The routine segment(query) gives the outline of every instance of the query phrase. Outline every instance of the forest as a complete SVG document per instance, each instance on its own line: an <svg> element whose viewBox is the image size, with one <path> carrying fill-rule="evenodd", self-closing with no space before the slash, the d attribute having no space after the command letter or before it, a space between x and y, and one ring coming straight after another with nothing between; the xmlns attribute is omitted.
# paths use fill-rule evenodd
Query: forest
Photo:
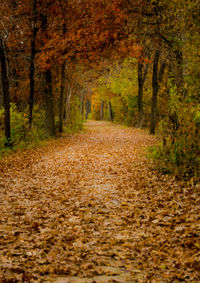
<svg viewBox="0 0 200 283"><path fill-rule="evenodd" d="M67 283L150 282L200 282L200 182L200 0L1 0L0 11L0 282L46 282Z"/></svg>
<svg viewBox="0 0 200 283"><path fill-rule="evenodd" d="M199 178L200 158L200 101L199 80L200 74L199 61L200 23L199 19L200 7L198 0L193 1L179 0L169 1L139 0L125 1L121 0L111 1L94 0L73 1L55 0L57 1L27 0L23 1L5 0L1 6L0 39L1 77L0 100L1 152L6 152L9 147L23 147L37 142L45 138L57 136L63 132L71 132L82 127L82 122L86 119L108 120L130 126L148 129L151 135L157 132L160 142L156 148L152 148L152 157L159 162L161 170L174 173L179 177L193 180Z"/></svg>

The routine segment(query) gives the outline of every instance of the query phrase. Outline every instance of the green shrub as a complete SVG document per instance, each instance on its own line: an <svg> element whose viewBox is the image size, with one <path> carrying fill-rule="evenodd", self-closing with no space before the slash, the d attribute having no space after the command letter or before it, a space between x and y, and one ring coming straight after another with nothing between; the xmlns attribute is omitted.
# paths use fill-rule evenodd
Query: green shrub
<svg viewBox="0 0 200 283"><path fill-rule="evenodd" d="M176 175L182 178L187 179L196 179L200 178L200 123L199 104L195 101L190 101L190 102L182 97L182 94L178 94L175 88L171 88L170 98L169 109L167 117L160 123L159 130L161 134L162 138L162 143L157 147L152 149L152 154L154 158L158 163L161 169L167 172L172 172Z"/></svg>
<svg viewBox="0 0 200 283"><path fill-rule="evenodd" d="M71 100L70 114L68 119L67 120L65 124L64 131L68 133L76 132L77 131L81 129L82 129L83 125L83 116L80 112L80 101L78 97L74 96L73 96Z"/></svg>
<svg viewBox="0 0 200 283"><path fill-rule="evenodd" d="M16 105L12 103L11 104L10 113L11 135L11 139L12 149L30 147L37 143L45 137L44 134L45 121L44 118L44 111L40 109L36 104L35 108L34 106L32 127L30 131L29 129L28 118L28 109L23 112L18 111ZM0 148L1 154L4 154L10 150L4 148L5 143L4 132L4 108L0 109L0 130L1 134L0 143Z"/></svg>
<svg viewBox="0 0 200 283"><path fill-rule="evenodd" d="M33 117L31 133L30 133L33 138L38 140L42 140L45 139L45 112L39 105L35 105L33 111Z"/></svg>
<svg viewBox="0 0 200 283"><path fill-rule="evenodd" d="M93 119L92 114L93 113L89 113L87 119L88 120L92 120Z"/></svg>
<svg viewBox="0 0 200 283"><path fill-rule="evenodd" d="M20 112L18 111L16 106L15 104L11 104L10 113L11 135L11 143L14 145L18 144L22 141L26 141L26 139L28 131L28 117L26 113ZM4 125L3 121L4 117L4 111L2 108L0 111L0 117L1 131L4 131ZM4 143L5 138L2 138L2 143Z"/></svg>

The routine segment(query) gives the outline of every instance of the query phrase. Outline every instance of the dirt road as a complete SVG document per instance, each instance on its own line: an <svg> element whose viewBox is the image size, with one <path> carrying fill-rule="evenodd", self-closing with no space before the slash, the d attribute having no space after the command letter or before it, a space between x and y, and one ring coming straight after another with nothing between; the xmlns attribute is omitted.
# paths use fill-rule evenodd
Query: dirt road
<svg viewBox="0 0 200 283"><path fill-rule="evenodd" d="M87 283L98 282L200 282L200 229L199 212L200 204L199 189L177 181L171 176L162 175L154 170L152 162L145 157L146 147L155 143L155 139L142 131L135 129L112 125L106 122L87 122L85 132L62 138L52 141L47 147L16 154L2 161L0 167L0 281L5 282L82 282Z"/></svg>

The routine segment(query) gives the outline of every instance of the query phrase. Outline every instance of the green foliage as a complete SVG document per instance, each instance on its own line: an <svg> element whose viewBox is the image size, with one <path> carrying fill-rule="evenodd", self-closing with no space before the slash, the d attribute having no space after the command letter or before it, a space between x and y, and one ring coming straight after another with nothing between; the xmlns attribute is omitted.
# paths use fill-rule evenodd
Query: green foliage
<svg viewBox="0 0 200 283"><path fill-rule="evenodd" d="M170 91L170 97L168 115L160 123L160 132L162 136L163 141L157 148L152 151L154 157L158 162L161 168L168 172L173 172L178 176L182 178L188 179L193 178L198 179L200 176L200 144L199 140L200 136L200 117L199 104L195 101L187 102L188 96L184 98L183 95L184 91L178 93L176 89L173 85Z"/></svg>
<svg viewBox="0 0 200 283"><path fill-rule="evenodd" d="M11 127L11 142L13 145L18 144L22 141L26 139L27 134L28 130L28 118L26 113L21 112L17 111L17 106L16 108L15 104L11 104L10 112L10 116L11 122L10 121ZM3 127L4 123L3 124L4 116L4 111L3 107L0 111L0 119L1 131L3 131ZM5 138L1 139L4 140L4 139Z"/></svg>
<svg viewBox="0 0 200 283"><path fill-rule="evenodd" d="M44 111L39 108L40 107L36 105L33 112L33 121L31 130L29 130L28 117L28 109L24 112L22 112L18 111L16 106L13 102L11 105L10 111L11 125L11 138L12 150L14 150L18 148L24 148L31 147L39 143L45 137L44 134L44 129L45 125L44 120ZM4 108L0 109L0 131L2 135L0 139L0 148L1 156L3 153L3 155L10 151L10 150L5 148L4 146L5 142L5 139L3 135L4 133Z"/></svg>
<svg viewBox="0 0 200 283"><path fill-rule="evenodd" d="M73 96L71 100L70 114L68 119L67 119L64 131L68 133L72 133L77 131L81 129L82 129L83 125L83 117L81 113L80 112L80 100L77 96Z"/></svg>
<svg viewBox="0 0 200 283"><path fill-rule="evenodd" d="M89 113L88 116L88 120L92 120L93 118L92 113Z"/></svg>
<svg viewBox="0 0 200 283"><path fill-rule="evenodd" d="M29 129L28 116L28 108L23 112L19 111L14 103L11 103L10 113L11 117L11 139L12 149L5 148L4 127L4 110L2 107L0 110L0 156L4 155L8 153L12 150L15 150L21 148L30 148L42 143L41 142L45 139L45 112L41 106L35 104L33 111L33 118L31 130ZM74 96L72 99L71 104L70 116L64 129L65 132L70 133L75 132L82 128L83 121L83 117L80 113L80 102L78 98Z"/></svg>
<svg viewBox="0 0 200 283"><path fill-rule="evenodd" d="M94 104L95 106L93 110L93 118L98 119L100 118L100 101L103 100L107 102L111 100L113 111L114 117L114 121L120 123L124 123L128 125L133 125L133 120L134 112L137 108L137 70L135 67L137 61L133 58L125 58L122 63L117 63L110 68L109 74L105 74L101 76L98 81L98 85L95 90L98 94L98 96L95 92L96 99ZM104 116L108 118L108 114Z"/></svg>
<svg viewBox="0 0 200 283"><path fill-rule="evenodd" d="M41 140L45 139L45 112L39 105L35 105L33 111L33 119L32 123L31 134L34 138L34 139Z"/></svg>

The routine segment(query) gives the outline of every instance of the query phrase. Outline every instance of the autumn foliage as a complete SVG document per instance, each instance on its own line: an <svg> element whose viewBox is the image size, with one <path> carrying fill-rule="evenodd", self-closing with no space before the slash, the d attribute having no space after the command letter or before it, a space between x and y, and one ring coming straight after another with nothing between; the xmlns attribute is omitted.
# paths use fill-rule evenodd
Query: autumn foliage
<svg viewBox="0 0 200 283"><path fill-rule="evenodd" d="M200 80L199 49L200 41L199 0L36 0L2 0L0 8L0 158L0 191L2 195L0 201L0 282L77 282L199 282L200 259L199 218L200 140ZM34 149L36 145L47 145Z"/></svg>

